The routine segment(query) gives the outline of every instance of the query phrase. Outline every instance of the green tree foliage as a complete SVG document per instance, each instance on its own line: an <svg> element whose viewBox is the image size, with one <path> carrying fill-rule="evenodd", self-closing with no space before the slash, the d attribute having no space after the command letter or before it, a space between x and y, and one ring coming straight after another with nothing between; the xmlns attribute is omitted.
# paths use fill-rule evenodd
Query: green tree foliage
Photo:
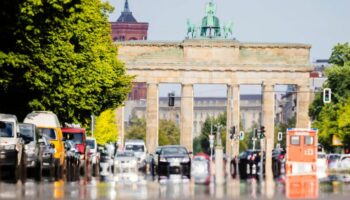
<svg viewBox="0 0 350 200"><path fill-rule="evenodd" d="M0 103L0 112L14 113L21 118L31 110L50 110L56 113L62 122L71 122L80 123L84 125L88 124L91 113L98 114L108 108L114 108L121 104L130 90L132 77L126 75L124 67L117 59L117 48L113 45L110 35L110 26L108 20L108 13L113 10L110 5L99 0L16 0L12 1L1 1L0 6Z"/></svg>
<svg viewBox="0 0 350 200"><path fill-rule="evenodd" d="M217 118L208 117L205 121L202 128L201 133L201 135L195 138L194 139L194 154L200 152L204 152L208 154L210 153L210 150L209 137L211 130L211 125L213 125L213 129L212 127L213 134L216 134L217 130L216 126L214 126L218 124L222 125L220 131L222 143L225 149L226 147L226 121L227 117L226 112L220 114Z"/></svg>
<svg viewBox="0 0 350 200"><path fill-rule="evenodd" d="M160 146L165 145L174 145L179 144L180 136L180 132L179 128L175 123L175 122L168 120L162 119L160 120L159 121L159 144ZM146 139L146 120L143 118L138 118L137 116L133 115L130 121L130 125L127 129L126 134L126 139L141 139L145 141Z"/></svg>
<svg viewBox="0 0 350 200"><path fill-rule="evenodd" d="M160 122L159 127L159 144L160 146L167 145L178 145L180 142L180 130L178 126L173 121L161 119L159 122Z"/></svg>
<svg viewBox="0 0 350 200"><path fill-rule="evenodd" d="M310 115L314 120L313 126L319 129L319 140L327 150L331 150L332 135L334 134L340 138L344 145L349 146L350 144L350 123L350 110L349 106L350 100L350 64L349 60L350 56L350 47L348 43L343 44L339 44L334 47L330 58L330 62L335 65L325 71L328 78L323 87L326 88L331 88L332 92L332 102L329 104L324 104L322 100L322 93L316 94L315 99L309 110Z"/></svg>
<svg viewBox="0 0 350 200"><path fill-rule="evenodd" d="M118 133L115 110L111 109L107 109L109 110L104 111L98 116L96 120L96 124L94 136L95 137L98 144L103 145L106 143L111 142L115 142L117 141Z"/></svg>
<svg viewBox="0 0 350 200"><path fill-rule="evenodd" d="M287 120L287 122L285 125L284 123L278 124L275 127L274 144L280 143L281 147L286 147L286 132L288 128L294 128L296 124L296 118L295 116L292 118ZM282 141L278 141L278 132L282 132L283 133L283 137Z"/></svg>
<svg viewBox="0 0 350 200"><path fill-rule="evenodd" d="M146 122L145 118L139 118L135 115L133 114L130 120L130 123L128 127L127 126L126 135L126 139L141 139L145 141L146 139Z"/></svg>

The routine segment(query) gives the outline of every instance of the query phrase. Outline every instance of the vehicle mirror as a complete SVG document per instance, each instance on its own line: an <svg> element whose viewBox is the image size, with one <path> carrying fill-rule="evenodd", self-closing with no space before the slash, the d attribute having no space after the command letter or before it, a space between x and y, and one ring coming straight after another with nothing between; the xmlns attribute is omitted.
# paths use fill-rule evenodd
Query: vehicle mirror
<svg viewBox="0 0 350 200"><path fill-rule="evenodd" d="M0 128L2 129L6 128L6 123L1 121L0 122Z"/></svg>
<svg viewBox="0 0 350 200"><path fill-rule="evenodd" d="M191 152L188 152L189 156L190 155L194 152L189 151Z"/></svg>

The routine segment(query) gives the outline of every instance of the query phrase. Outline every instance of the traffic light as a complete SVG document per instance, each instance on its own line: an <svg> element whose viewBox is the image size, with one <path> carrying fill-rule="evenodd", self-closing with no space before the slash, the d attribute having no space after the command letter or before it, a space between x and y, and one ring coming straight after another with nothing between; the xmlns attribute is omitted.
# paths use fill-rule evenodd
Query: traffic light
<svg viewBox="0 0 350 200"><path fill-rule="evenodd" d="M260 128L260 139L266 138L265 137L265 128L266 127L262 126Z"/></svg>
<svg viewBox="0 0 350 200"><path fill-rule="evenodd" d="M329 88L324 88L323 93L323 102L326 103L330 103L331 101L331 89Z"/></svg>
<svg viewBox="0 0 350 200"><path fill-rule="evenodd" d="M168 93L168 106L169 106L173 107L175 102L175 95L173 91L172 93Z"/></svg>
<svg viewBox="0 0 350 200"><path fill-rule="evenodd" d="M230 130L230 139L232 140L234 136L235 132L235 126L232 126Z"/></svg>

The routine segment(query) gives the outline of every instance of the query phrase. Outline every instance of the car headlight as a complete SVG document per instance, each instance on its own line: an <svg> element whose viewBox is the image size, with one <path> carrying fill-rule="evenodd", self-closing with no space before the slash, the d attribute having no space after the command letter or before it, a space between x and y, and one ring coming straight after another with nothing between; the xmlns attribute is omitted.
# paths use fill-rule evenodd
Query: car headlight
<svg viewBox="0 0 350 200"><path fill-rule="evenodd" d="M5 145L5 149L8 150L12 150L16 149L16 145L14 144L10 144L12 145Z"/></svg>
<svg viewBox="0 0 350 200"><path fill-rule="evenodd" d="M118 162L120 161L116 160L114 162L116 165L120 163Z"/></svg>
<svg viewBox="0 0 350 200"><path fill-rule="evenodd" d="M163 157L161 157L160 160L160 162L167 162L167 159Z"/></svg>
<svg viewBox="0 0 350 200"><path fill-rule="evenodd" d="M182 162L189 162L191 160L187 157L186 157L182 159Z"/></svg>

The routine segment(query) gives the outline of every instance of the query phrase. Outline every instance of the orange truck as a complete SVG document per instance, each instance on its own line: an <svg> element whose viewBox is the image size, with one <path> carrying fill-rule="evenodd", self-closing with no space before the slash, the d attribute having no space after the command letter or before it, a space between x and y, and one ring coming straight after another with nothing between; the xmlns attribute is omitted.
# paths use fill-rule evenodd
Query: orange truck
<svg viewBox="0 0 350 200"><path fill-rule="evenodd" d="M317 129L306 129L294 128L292 129L287 129L287 139L286 144L287 148L286 159L286 198L317 198L319 186L317 176L317 148L318 144Z"/></svg>

